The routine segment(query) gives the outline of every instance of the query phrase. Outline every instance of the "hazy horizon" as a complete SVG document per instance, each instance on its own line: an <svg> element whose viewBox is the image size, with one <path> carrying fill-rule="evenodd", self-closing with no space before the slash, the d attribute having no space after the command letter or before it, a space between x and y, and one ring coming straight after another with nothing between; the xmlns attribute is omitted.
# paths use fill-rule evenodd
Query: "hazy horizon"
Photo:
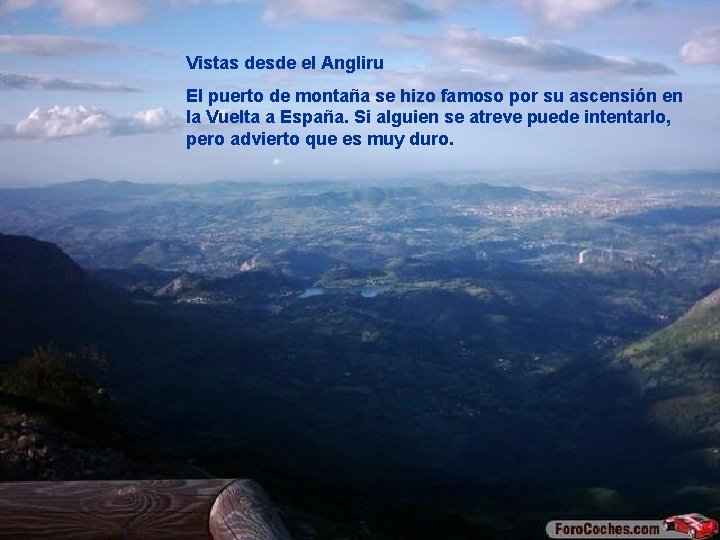
<svg viewBox="0 0 720 540"><path fill-rule="evenodd" d="M272 186L300 184L321 184L325 183L363 187L401 185L420 185L428 183L463 184L476 182L497 185L511 185L523 187L563 185L587 182L600 182L604 180L625 181L654 174L709 176L720 175L720 169L688 169L679 168L662 170L648 169L633 169L585 172L581 171L543 170L531 171L503 169L493 170L444 170L399 174L316 178L311 176L294 178L211 178L183 181L170 178L163 180L154 180L139 178L91 177L60 180L13 181L0 179L0 189L46 188L55 186L97 182L112 184L123 183L145 185L162 185L195 186L215 184L255 184Z"/></svg>

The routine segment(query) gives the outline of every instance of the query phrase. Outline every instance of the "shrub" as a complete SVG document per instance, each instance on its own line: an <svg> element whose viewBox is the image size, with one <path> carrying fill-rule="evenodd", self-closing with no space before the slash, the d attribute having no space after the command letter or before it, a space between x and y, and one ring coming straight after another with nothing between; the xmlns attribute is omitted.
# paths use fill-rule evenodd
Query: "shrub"
<svg viewBox="0 0 720 540"><path fill-rule="evenodd" d="M8 394L30 399L38 403L69 412L96 415L106 413L109 404L106 392L85 375L78 372L82 362L101 365L105 358L92 348L85 348L76 353L60 352L51 347L35 349L28 357L21 359L11 366L3 376L2 389Z"/></svg>

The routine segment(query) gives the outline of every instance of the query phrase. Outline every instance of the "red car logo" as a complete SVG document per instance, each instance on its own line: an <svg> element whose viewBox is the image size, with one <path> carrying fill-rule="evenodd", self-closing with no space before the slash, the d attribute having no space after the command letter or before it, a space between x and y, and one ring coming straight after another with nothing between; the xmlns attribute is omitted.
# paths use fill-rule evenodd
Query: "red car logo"
<svg viewBox="0 0 720 540"><path fill-rule="evenodd" d="M719 529L717 521L696 513L687 514L672 516L665 519L663 523L665 531L675 531L686 534L693 539L700 539L709 538L717 534Z"/></svg>

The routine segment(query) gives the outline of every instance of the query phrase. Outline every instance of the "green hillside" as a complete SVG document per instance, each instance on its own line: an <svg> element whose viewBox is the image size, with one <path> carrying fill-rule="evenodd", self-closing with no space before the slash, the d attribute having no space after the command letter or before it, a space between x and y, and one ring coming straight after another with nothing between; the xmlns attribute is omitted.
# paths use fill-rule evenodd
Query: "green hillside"
<svg viewBox="0 0 720 540"><path fill-rule="evenodd" d="M720 434L720 289L697 303L681 318L666 328L626 348L621 356L620 363L631 367L645 389L652 402L650 414L655 423L681 436L698 436L707 442L714 441Z"/></svg>

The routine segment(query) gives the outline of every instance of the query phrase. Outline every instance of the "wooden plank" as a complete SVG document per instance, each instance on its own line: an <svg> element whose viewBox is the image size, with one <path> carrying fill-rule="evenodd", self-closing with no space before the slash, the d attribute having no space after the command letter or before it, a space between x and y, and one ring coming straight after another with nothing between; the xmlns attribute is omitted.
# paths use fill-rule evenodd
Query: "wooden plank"
<svg viewBox="0 0 720 540"><path fill-rule="evenodd" d="M233 508L242 507L248 514L242 523L261 523L264 519L279 520L281 529L274 521L266 526L256 525L259 535L251 537L232 536L228 538L251 538L259 540L284 540L290 536L262 536L284 528L267 496L258 485L251 481L221 480L116 481L110 482L40 482L0 483L0 539L77 540L125 539L130 540L216 540L211 533L211 511L217 504L219 498L238 497L238 502L229 503ZM250 497L254 500L263 502L264 506L242 506L241 497ZM237 485L245 487L228 491L231 487ZM249 515L258 510L259 515Z"/></svg>
<svg viewBox="0 0 720 540"><path fill-rule="evenodd" d="M288 532L276 509L263 489L256 483L251 480L238 480L227 487L217 498L212 508L210 516L210 530L214 540L291 540Z"/></svg>

